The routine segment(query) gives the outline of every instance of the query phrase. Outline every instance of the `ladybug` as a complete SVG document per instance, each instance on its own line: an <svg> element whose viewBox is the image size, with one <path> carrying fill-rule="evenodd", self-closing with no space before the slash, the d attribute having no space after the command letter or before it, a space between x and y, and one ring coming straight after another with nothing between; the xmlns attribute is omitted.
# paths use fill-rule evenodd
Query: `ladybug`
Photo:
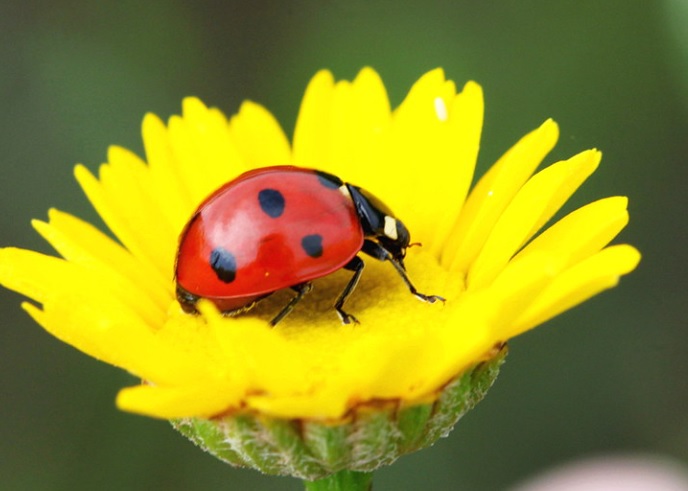
<svg viewBox="0 0 688 491"><path fill-rule="evenodd" d="M425 302L445 301L442 297L419 293L408 278L403 261L410 239L409 231L381 201L363 189L322 171L292 166L272 166L249 171L222 186L202 202L182 231L176 258L175 274L177 299L185 313L194 313L196 304L201 297L212 301L223 314L235 315L249 310L260 300L281 289L290 288L297 293L271 321L272 327L281 321L312 288L312 281L343 268L354 273L335 302L334 308L343 324L358 323L356 318L342 309L357 284L365 267L359 252L391 263L413 295Z"/></svg>

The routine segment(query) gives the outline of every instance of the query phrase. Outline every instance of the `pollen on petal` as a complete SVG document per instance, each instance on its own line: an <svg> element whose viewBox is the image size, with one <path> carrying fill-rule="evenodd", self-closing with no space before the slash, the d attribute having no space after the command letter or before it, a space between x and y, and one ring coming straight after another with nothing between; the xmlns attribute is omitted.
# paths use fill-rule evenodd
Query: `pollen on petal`
<svg viewBox="0 0 688 491"><path fill-rule="evenodd" d="M425 202L435 203L423 218L429 236L428 245L434 254L439 256L442 250L446 248L446 242L458 215L463 207L473 178L479 150L483 123L484 107L482 88L474 82L468 82L450 104L449 118L445 125L447 132L447 141L452 142L446 158L440 162L441 166L437 169L438 175L442 175L446 178L441 181L444 187L439 193L435 187L429 188L423 198Z"/></svg>
<svg viewBox="0 0 688 491"><path fill-rule="evenodd" d="M444 100L440 97L436 97L434 101L436 114L439 120L443 122L448 119L448 111L447 106Z"/></svg>

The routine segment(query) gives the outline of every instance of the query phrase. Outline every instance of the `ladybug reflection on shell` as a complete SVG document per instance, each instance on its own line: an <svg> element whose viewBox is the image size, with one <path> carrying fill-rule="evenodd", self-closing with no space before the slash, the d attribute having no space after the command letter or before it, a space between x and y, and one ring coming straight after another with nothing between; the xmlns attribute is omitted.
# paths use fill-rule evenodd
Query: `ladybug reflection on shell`
<svg viewBox="0 0 688 491"><path fill-rule="evenodd" d="M212 301L222 313L232 315L247 311L257 302L278 290L290 288L297 293L270 322L273 326L283 319L312 287L312 281L341 269L351 270L353 275L333 305L343 324L358 323L356 318L343 310L344 304L355 288L362 274L364 263L357 253L362 252L379 260L391 263L413 295L425 302L445 301L442 297L422 294L416 290L407 276L403 261L410 239L409 231L382 202L366 191L325 172L292 166L273 166L248 171L216 190L198 208L182 232L177 255L175 276L177 299L185 312L196 312L195 304L202 298Z"/></svg>

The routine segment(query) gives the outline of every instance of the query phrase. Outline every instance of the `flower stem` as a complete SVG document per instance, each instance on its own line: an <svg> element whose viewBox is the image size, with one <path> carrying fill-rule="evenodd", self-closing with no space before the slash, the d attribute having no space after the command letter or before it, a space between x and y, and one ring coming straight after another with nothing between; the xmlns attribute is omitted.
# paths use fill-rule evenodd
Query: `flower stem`
<svg viewBox="0 0 688 491"><path fill-rule="evenodd" d="M313 481L305 481L306 491L370 491L372 488L373 473L358 472L346 470L342 470L325 478Z"/></svg>

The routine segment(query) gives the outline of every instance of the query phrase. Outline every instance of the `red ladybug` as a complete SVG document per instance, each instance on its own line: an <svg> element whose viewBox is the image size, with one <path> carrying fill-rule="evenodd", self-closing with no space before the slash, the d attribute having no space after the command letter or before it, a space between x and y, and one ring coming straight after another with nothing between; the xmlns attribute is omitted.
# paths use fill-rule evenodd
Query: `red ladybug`
<svg viewBox="0 0 688 491"><path fill-rule="evenodd" d="M249 171L219 188L200 205L182 232L176 262L176 296L184 311L195 312L195 305L200 298L211 300L222 312L230 315L247 311L258 301L281 289L290 288L297 293L270 322L273 326L283 319L312 287L311 281L343 268L354 273L333 306L344 324L359 321L342 308L359 281L365 264L357 254L362 252L379 260L387 260L393 265L412 294L426 302L445 301L442 297L418 293L406 274L403 259L410 240L409 232L382 202L366 191L325 172L291 166L272 166Z"/></svg>

